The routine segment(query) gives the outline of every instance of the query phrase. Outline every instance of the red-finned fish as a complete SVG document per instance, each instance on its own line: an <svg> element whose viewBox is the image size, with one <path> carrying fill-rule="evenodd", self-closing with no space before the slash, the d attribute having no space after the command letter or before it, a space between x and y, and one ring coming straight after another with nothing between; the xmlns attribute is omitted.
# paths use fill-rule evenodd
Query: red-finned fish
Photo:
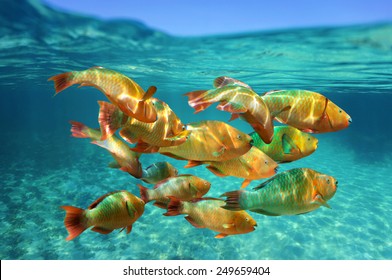
<svg viewBox="0 0 392 280"><path fill-rule="evenodd" d="M103 234L107 234L118 228L127 229L127 235L131 232L133 223L143 214L145 204L141 199L130 193L124 190L120 191L112 192L101 197L91 204L86 210L71 206L61 206L66 212L64 223L69 235L66 239L68 241L75 238L88 228L93 226L92 230Z"/></svg>
<svg viewBox="0 0 392 280"><path fill-rule="evenodd" d="M217 121L201 121L188 124L186 127L190 132L185 143L177 146L163 147L159 149L159 153L181 160L206 161L222 161L231 159L242 155L250 150L252 140L250 136L223 122Z"/></svg>
<svg viewBox="0 0 392 280"><path fill-rule="evenodd" d="M109 167L118 168L123 171L127 172L136 178L142 178L142 167L139 161L140 154L138 154L130 150L130 147L115 135L110 136L105 140L100 140L101 136L101 132L100 129L94 129L90 128L83 124L79 122L71 121L72 126L71 128L72 136L78 138L89 138L93 141L91 143L95 144L109 151L115 161L109 164Z"/></svg>
<svg viewBox="0 0 392 280"><path fill-rule="evenodd" d="M271 216L290 215L296 215L310 212L322 206L330 208L327 201L333 197L337 189L337 183L336 179L332 177L307 168L298 168L280 173L256 187L253 191L243 191L245 190L227 192L220 196L227 196L226 204L223 208L236 211L241 210L249 210L258 213Z"/></svg>
<svg viewBox="0 0 392 280"><path fill-rule="evenodd" d="M317 149L318 141L315 137L307 133L301 131L293 127L289 126L274 126L274 136L272 142L269 144L265 144L260 138L258 134L254 132L249 135L254 139L253 145L269 156L274 160L279 163L289 162L297 160L307 156L313 153Z"/></svg>
<svg viewBox="0 0 392 280"><path fill-rule="evenodd" d="M212 198L204 198L198 199L188 202L184 202L177 199L178 198L171 197L167 212L164 216L174 216L182 214L186 214L185 219L195 227L198 228L207 228L220 233L214 237L217 238L223 238L229 235L244 234L254 231L257 224L255 220L245 211L227 211L221 207L225 204L223 200Z"/></svg>
<svg viewBox="0 0 392 280"><path fill-rule="evenodd" d="M143 175L140 179L147 183L151 184L155 184L161 181L170 177L173 177L178 175L178 171L173 165L168 162L159 162L152 164L145 169L143 169Z"/></svg>
<svg viewBox="0 0 392 280"><path fill-rule="evenodd" d="M273 124L269 109L260 96L244 83L229 77L217 77L214 82L215 89L209 90L202 90L190 92L185 94L189 99L188 104L195 109L195 113L197 113L204 110L214 103L219 102L217 108L218 110L230 112L232 116L230 120L233 120L239 117L247 121L260 136L266 144L272 142L273 130Z"/></svg>
<svg viewBox="0 0 392 280"><path fill-rule="evenodd" d="M154 107L149 98L156 92L156 87L152 86L145 92L136 82L124 75L115 71L101 67L93 67L86 70L80 71L75 71L59 74L48 79L49 80L53 80L55 84L56 94L75 84L80 84L79 87L86 86L92 86L104 93L111 102L120 108L125 114L143 122L151 123L156 121L157 115Z"/></svg>
<svg viewBox="0 0 392 280"><path fill-rule="evenodd" d="M274 117L280 122L297 128L304 132L315 133L320 133L337 131L348 127L352 120L350 116L342 109L336 105L326 97L318 93L305 90L279 90L265 93L262 98L267 105L273 117Z"/></svg>
<svg viewBox="0 0 392 280"><path fill-rule="evenodd" d="M150 201L155 200L154 205L158 207L166 209L168 203L170 199L167 197L171 196L175 197L183 201L188 201L196 198L200 198L208 192L210 188L210 182L196 176L190 175L180 175L178 176L169 178L162 181L155 185L153 189L149 189L141 185L138 185L140 190L140 196L142 200L146 203Z"/></svg>
<svg viewBox="0 0 392 280"><path fill-rule="evenodd" d="M193 167L202 164L209 164L207 167L211 172L220 177L233 176L245 179L240 188L246 187L252 180L254 180L271 177L277 173L278 164L267 155L254 146L248 152L241 156L230 160L217 162L209 161L205 162L191 161L188 164L185 168Z"/></svg>
<svg viewBox="0 0 392 280"><path fill-rule="evenodd" d="M190 132L166 103L155 98L151 98L151 101L157 113L157 120L153 123L148 123L142 122L134 118L129 117L121 112L116 106L107 102L99 101L100 110L99 115L99 121L101 129L103 132L102 140L114 133L117 129L121 128L120 132L120 136L128 142L137 145L131 150L138 152L148 153L157 152L160 147L174 146L179 145L185 142L187 137Z"/></svg>

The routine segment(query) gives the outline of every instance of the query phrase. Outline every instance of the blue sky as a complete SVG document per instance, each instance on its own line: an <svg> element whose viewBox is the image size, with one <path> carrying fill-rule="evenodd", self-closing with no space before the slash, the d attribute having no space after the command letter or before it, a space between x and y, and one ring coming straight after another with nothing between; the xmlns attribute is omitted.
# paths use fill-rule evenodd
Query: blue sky
<svg viewBox="0 0 392 280"><path fill-rule="evenodd" d="M42 1L62 10L97 16L104 19L127 18L140 21L151 27L173 35L190 36L245 32L251 31L316 26L326 26L347 25L387 21L392 21L392 0L296 0L240 0L236 1L230 0L114 0L106 1L88 0L42 0Z"/></svg>

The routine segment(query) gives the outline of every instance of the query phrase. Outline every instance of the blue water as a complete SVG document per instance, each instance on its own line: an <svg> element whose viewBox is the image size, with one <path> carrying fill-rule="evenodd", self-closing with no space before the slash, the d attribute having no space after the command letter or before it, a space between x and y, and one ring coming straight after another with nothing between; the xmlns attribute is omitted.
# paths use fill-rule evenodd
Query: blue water
<svg viewBox="0 0 392 280"><path fill-rule="evenodd" d="M19 1L3 0L0 15L0 139L0 211L0 259L392 259L392 152L392 127L391 122L392 94L392 23L345 27L301 29L191 38L172 37L133 21L106 21L54 11L35 1ZM334 133L319 135L319 149L309 157L280 167L280 171L298 167L308 167L333 176L339 180L339 190L329 202L333 209L322 208L306 215L275 217L252 214L259 226L253 233L216 239L214 231L194 228L182 216L163 217L163 210L148 204L142 217L136 222L130 235L116 231L108 235L87 231L74 241L66 242L67 233L63 224L64 212L59 205L72 205L84 208L101 195L114 190L125 189L138 195L137 181L126 173L106 167L112 159L107 152L85 140L71 138L69 120L76 120L93 127L97 126L98 100L106 100L102 93L93 88L70 88L54 97L53 82L47 82L48 77L65 71L85 69L95 65L100 65L126 74L146 89L150 84L158 87L157 97L168 103L184 123L202 119L229 120L230 114L211 108L195 116L182 94L192 90L210 88L215 77L222 75L232 76L248 83L259 93L274 89L305 89L323 93L351 115L353 122L348 129ZM238 189L243 179L235 178L218 178L203 167L183 170L185 163L158 155L140 158L144 167L157 161L167 160L177 167L181 173L190 173L208 179L213 184L208 196L216 197L224 192ZM237 119L230 124L246 132L251 132L250 126ZM248 188L256 186L258 182L254 180Z"/></svg>

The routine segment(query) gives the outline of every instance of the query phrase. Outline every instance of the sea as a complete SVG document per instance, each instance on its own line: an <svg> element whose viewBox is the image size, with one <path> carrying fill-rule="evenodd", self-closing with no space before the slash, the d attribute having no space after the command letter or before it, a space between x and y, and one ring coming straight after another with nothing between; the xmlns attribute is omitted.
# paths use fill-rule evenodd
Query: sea
<svg viewBox="0 0 392 280"><path fill-rule="evenodd" d="M0 228L0 258L4 260L334 260L379 260L392 259L392 35L392 22L348 26L303 28L197 37L175 37L132 20L106 20L54 10L35 0L25 1L1 0L0 19ZM70 120L79 121L91 127L98 127L98 100L108 101L96 88L73 86L55 96L53 82L47 78L63 72L86 69L93 66L102 66L126 74L145 89L152 85L157 87L156 97L166 102L184 123L202 120L218 120L228 122L230 114L211 107L197 115L188 104L184 93L195 90L212 88L212 81L219 76L229 76L247 83L259 94L276 89L305 89L321 93L345 110L352 117L352 123L347 129L336 132L315 135L319 140L318 149L310 156L294 162L280 165L279 172L298 167L306 167L335 177L339 182L338 190L329 203L331 209L323 207L305 215L272 217L249 212L259 225L252 233L215 239L217 232L193 227L183 216L165 217L165 210L146 203L144 214L134 224L131 234L117 230L105 235L88 230L72 241L65 240L68 234L64 225L65 212L59 206L66 205L86 208L101 195L117 190L126 190L139 196L138 184L142 182L126 173L107 166L112 159L108 152L86 140L70 137ZM225 192L239 189L243 180L235 177L217 177L203 166L187 169L182 167L187 163L157 154L140 157L144 168L158 161L168 161L178 169L180 174L193 174L212 182L208 197L218 197ZM238 119L229 124L247 133L253 132L248 124ZM256 179L246 188L251 189L264 181Z"/></svg>

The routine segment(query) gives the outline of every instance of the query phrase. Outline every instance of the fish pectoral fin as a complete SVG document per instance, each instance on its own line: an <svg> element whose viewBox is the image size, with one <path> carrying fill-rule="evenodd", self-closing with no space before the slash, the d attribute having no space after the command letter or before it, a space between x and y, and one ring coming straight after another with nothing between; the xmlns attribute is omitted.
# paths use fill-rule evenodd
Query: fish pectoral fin
<svg viewBox="0 0 392 280"><path fill-rule="evenodd" d="M122 128L119 133L122 138L126 141L132 144L134 144L138 142L138 137L130 130L132 129L126 128Z"/></svg>
<svg viewBox="0 0 392 280"><path fill-rule="evenodd" d="M187 165L184 166L184 168L189 168L198 166L203 164L203 162L199 161L189 160Z"/></svg>
<svg viewBox="0 0 392 280"><path fill-rule="evenodd" d="M130 225L126 227L127 231L127 235L128 234L132 231L132 225Z"/></svg>
<svg viewBox="0 0 392 280"><path fill-rule="evenodd" d="M147 90L142 99L144 101L150 98L154 95L157 90L157 87L153 86L150 86Z"/></svg>
<svg viewBox="0 0 392 280"><path fill-rule="evenodd" d="M190 134L190 131L188 130L184 130L179 133L170 137L165 137L164 140L171 141L179 141L183 140L186 141L186 137Z"/></svg>
<svg viewBox="0 0 392 280"><path fill-rule="evenodd" d="M126 208L131 219L133 219L135 216L135 212L136 214L137 210L134 206L133 204L128 201L126 201L125 204Z"/></svg>
<svg viewBox="0 0 392 280"><path fill-rule="evenodd" d="M236 227L235 226L235 224L233 223L229 223L231 224L225 224L221 225L224 227L222 228L228 229Z"/></svg>
<svg viewBox="0 0 392 280"><path fill-rule="evenodd" d="M291 106L289 105L280 110L276 112L271 113L271 115L272 119L278 117L278 115L285 111L290 110L291 108Z"/></svg>
<svg viewBox="0 0 392 280"><path fill-rule="evenodd" d="M230 122L240 117L240 114L234 113L230 115L232 116L231 117L228 121Z"/></svg>
<svg viewBox="0 0 392 280"><path fill-rule="evenodd" d="M222 155L224 155L222 154L226 151L226 147L222 146L219 150L212 153L212 154L214 157L218 157Z"/></svg>
<svg viewBox="0 0 392 280"><path fill-rule="evenodd" d="M241 185L241 188L244 188L248 186L252 180L249 179L245 179Z"/></svg>
<svg viewBox="0 0 392 280"><path fill-rule="evenodd" d="M239 113L243 113L247 112L247 108L241 104L230 101L223 101L218 104L216 108L219 110L223 111L227 111L227 112L239 114Z"/></svg>
<svg viewBox="0 0 392 280"><path fill-rule="evenodd" d="M205 226L198 224L192 217L188 216L186 216L185 219L191 224L195 227L198 228L205 228Z"/></svg>
<svg viewBox="0 0 392 280"><path fill-rule="evenodd" d="M156 201L152 204L155 206L159 208L166 209L167 209L168 203L163 202L159 201Z"/></svg>
<svg viewBox="0 0 392 280"><path fill-rule="evenodd" d="M155 153L159 151L159 147L157 146L153 146L147 143L140 141L136 144L136 146L132 148L130 148L131 151L139 153Z"/></svg>
<svg viewBox="0 0 392 280"><path fill-rule="evenodd" d="M214 174L219 177L225 177L228 176L223 173L217 168L211 165L207 166L206 168L209 170Z"/></svg>
<svg viewBox="0 0 392 280"><path fill-rule="evenodd" d="M227 85L232 85L245 87L251 89L252 89L249 85L241 81L230 77L225 76L222 76L218 77L214 80L213 85L215 88L219 88L223 87Z"/></svg>
<svg viewBox="0 0 392 280"><path fill-rule="evenodd" d="M311 203L311 204L315 204L326 207L331 209L330 205L326 202L320 194L317 194L314 198L312 202Z"/></svg>
<svg viewBox="0 0 392 280"><path fill-rule="evenodd" d="M108 167L116 169L122 168L121 167L117 161L113 161L109 163L108 166Z"/></svg>
<svg viewBox="0 0 392 280"><path fill-rule="evenodd" d="M110 229L106 229L101 227L94 226L96 227L94 227L90 230L103 234L108 234L112 232L114 230Z"/></svg>
<svg viewBox="0 0 392 280"><path fill-rule="evenodd" d="M291 137L286 134L283 134L282 139L282 145L284 153L287 154L297 155L300 154L300 150L299 148L294 142Z"/></svg>
<svg viewBox="0 0 392 280"><path fill-rule="evenodd" d="M223 233L220 233L214 237L218 239L224 238L228 236L228 234Z"/></svg>

